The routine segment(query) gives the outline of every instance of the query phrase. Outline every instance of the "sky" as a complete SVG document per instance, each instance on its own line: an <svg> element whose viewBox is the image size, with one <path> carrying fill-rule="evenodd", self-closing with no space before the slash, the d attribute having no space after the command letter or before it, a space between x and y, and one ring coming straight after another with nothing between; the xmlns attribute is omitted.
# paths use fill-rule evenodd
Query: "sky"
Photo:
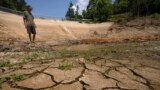
<svg viewBox="0 0 160 90"><path fill-rule="evenodd" d="M80 12L81 13L83 9L85 9L88 4L88 1L90 0L26 0L27 4L32 6L33 8L33 12L32 10L33 15L41 17L54 18L64 18L68 8L70 2L72 1L72 2L75 6L78 5L79 5L80 9L79 13Z"/></svg>

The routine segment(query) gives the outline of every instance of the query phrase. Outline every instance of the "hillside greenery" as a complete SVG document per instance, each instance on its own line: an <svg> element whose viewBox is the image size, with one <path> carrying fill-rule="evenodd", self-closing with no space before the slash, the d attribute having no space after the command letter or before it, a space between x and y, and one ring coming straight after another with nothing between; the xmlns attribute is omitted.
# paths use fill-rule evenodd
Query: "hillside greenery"
<svg viewBox="0 0 160 90"><path fill-rule="evenodd" d="M0 6L4 7L15 10L20 11L24 11L25 10L26 2L25 0L0 0Z"/></svg>
<svg viewBox="0 0 160 90"><path fill-rule="evenodd" d="M86 10L83 11L82 15L83 19L89 19L95 22L100 22L113 21L117 21L117 19L128 20L131 18L140 17L148 16L157 14L155 15L159 16L157 15L160 14L160 0L115 0L113 3L113 0L89 0L89 3ZM75 16L74 12L69 11L69 12L66 13L72 13L74 17ZM70 18L75 18L73 17L67 17ZM71 8L70 6L69 8Z"/></svg>

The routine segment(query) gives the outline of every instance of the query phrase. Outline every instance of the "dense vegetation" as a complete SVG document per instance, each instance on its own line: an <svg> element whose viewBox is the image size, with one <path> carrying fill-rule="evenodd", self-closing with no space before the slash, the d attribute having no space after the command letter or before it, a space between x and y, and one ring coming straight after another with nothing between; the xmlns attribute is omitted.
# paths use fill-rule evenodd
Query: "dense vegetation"
<svg viewBox="0 0 160 90"><path fill-rule="evenodd" d="M114 4L113 3L114 11L113 9L114 13L114 14L121 13L129 12L133 14L135 16L142 16L149 15L155 13L160 13L160 9L159 11L160 5L160 0L116 0Z"/></svg>
<svg viewBox="0 0 160 90"><path fill-rule="evenodd" d="M115 18L125 18L127 19L133 17L146 16L151 15L156 13L160 13L160 0L115 0L113 3L113 0L89 0L89 3L86 10L83 11L82 15L84 19L90 19L97 22L104 22L108 20L113 20L113 22ZM75 18L73 17L68 17L71 18ZM69 13L71 12L66 12Z"/></svg>
<svg viewBox="0 0 160 90"><path fill-rule="evenodd" d="M73 7L73 3L71 2L69 6L68 10L66 14L66 19L76 18L75 17L74 9L71 7Z"/></svg>
<svg viewBox="0 0 160 90"><path fill-rule="evenodd" d="M25 9L26 4L25 0L0 0L0 6L1 6L11 9L15 10L22 11Z"/></svg>
<svg viewBox="0 0 160 90"><path fill-rule="evenodd" d="M70 1L69 7L65 16L67 20L73 20L82 19L82 15L79 14L79 6L77 4L76 9L77 10L74 10L73 5L72 1L71 3Z"/></svg>

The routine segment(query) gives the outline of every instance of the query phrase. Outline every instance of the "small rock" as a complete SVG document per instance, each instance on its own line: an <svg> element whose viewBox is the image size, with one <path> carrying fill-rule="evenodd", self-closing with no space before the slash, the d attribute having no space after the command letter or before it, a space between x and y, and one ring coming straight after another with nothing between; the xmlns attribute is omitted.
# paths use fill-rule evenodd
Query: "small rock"
<svg viewBox="0 0 160 90"><path fill-rule="evenodd" d="M82 64L85 63L85 59L84 58L80 58L79 57L78 62Z"/></svg>

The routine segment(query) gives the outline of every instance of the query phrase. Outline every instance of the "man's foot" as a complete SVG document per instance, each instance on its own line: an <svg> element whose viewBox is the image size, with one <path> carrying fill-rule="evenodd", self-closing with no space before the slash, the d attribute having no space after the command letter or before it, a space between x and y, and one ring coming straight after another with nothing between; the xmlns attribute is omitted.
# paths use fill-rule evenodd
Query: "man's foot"
<svg viewBox="0 0 160 90"><path fill-rule="evenodd" d="M31 44L30 43L29 41L27 41L23 43L27 44Z"/></svg>

